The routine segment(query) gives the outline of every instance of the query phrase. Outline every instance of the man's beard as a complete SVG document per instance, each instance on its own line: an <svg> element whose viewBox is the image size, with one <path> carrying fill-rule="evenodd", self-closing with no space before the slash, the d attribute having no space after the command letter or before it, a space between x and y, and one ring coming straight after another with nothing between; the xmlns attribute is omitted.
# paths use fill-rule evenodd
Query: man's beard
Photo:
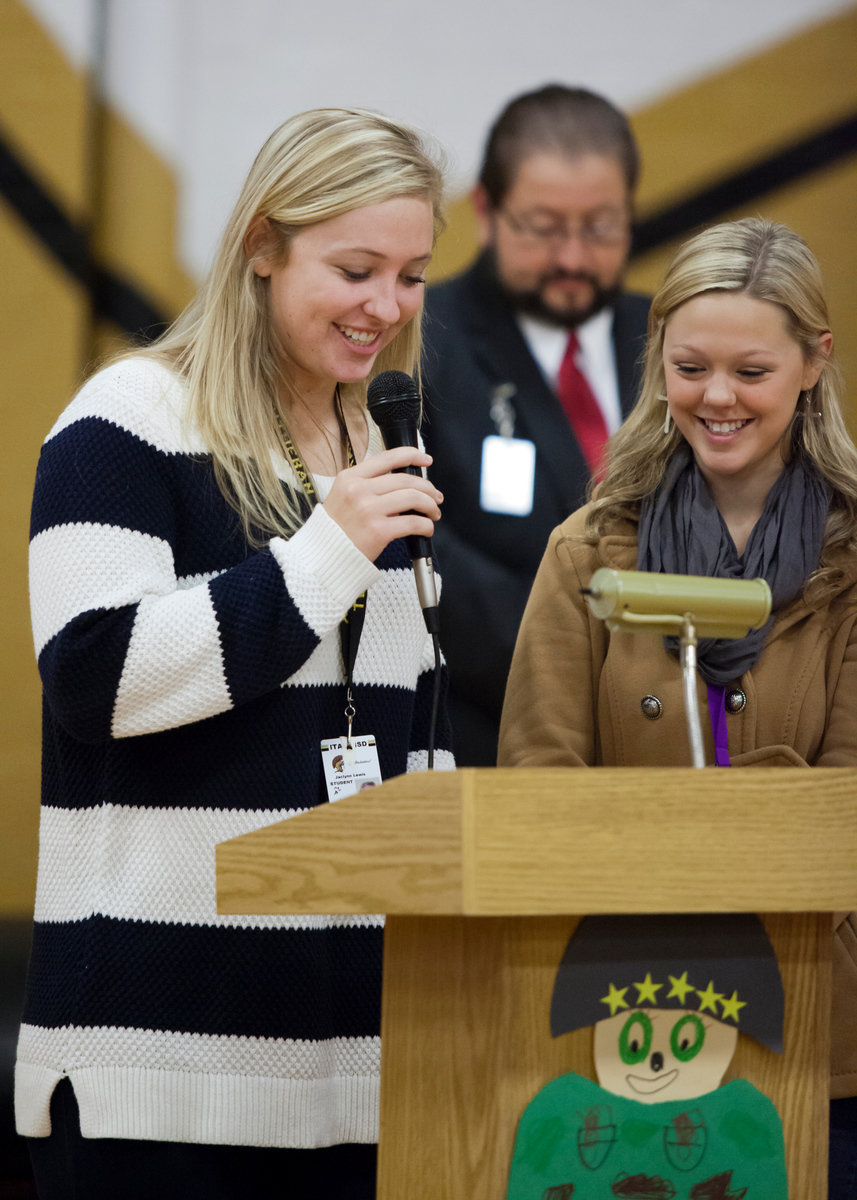
<svg viewBox="0 0 857 1200"><path fill-rule="evenodd" d="M555 326L566 328L575 328L616 301L621 291L621 279L617 279L610 287L604 287L596 277L586 272L570 272L558 269L541 276L539 288L534 290L515 290L503 285L497 276L495 267L495 278L514 308L519 312ZM543 288L554 280L579 280L588 283L592 290L592 298L588 304L580 308L558 309L545 303L542 297Z"/></svg>

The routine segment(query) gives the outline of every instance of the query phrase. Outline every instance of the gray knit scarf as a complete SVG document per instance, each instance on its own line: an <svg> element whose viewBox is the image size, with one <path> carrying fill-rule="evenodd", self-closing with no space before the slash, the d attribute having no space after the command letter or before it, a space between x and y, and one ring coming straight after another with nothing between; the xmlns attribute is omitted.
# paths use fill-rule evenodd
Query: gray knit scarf
<svg viewBox="0 0 857 1200"><path fill-rule="evenodd" d="M687 444L673 454L659 488L642 502L639 527L637 569L644 571L742 579L765 578L771 588L773 611L781 609L799 594L807 577L817 568L830 501L829 486L796 455L785 467L768 494L762 515L753 529L743 554L739 556L730 534ZM739 679L759 658L773 619L740 639L700 639L697 648L698 670L707 683L721 686ZM667 637L664 642L669 651L678 655L678 637Z"/></svg>

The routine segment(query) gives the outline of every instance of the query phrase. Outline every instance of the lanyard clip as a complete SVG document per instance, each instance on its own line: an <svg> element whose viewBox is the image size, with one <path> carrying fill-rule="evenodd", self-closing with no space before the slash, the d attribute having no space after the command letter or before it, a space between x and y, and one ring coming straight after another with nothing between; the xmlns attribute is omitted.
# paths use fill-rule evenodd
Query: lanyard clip
<svg viewBox="0 0 857 1200"><path fill-rule="evenodd" d="M351 739L353 719L356 712L353 702L351 687L347 686L347 702L344 712L347 719L347 724L346 745L349 750L353 749Z"/></svg>

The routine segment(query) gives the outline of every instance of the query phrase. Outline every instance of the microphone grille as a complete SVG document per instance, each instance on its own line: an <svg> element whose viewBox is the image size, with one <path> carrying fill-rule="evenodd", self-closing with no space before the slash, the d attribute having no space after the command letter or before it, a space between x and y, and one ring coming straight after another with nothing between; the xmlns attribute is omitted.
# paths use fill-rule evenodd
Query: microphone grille
<svg viewBox="0 0 857 1200"><path fill-rule="evenodd" d="M415 381L405 373L394 369L382 373L372 379L368 387L367 404L370 413L376 421L418 419L422 405Z"/></svg>

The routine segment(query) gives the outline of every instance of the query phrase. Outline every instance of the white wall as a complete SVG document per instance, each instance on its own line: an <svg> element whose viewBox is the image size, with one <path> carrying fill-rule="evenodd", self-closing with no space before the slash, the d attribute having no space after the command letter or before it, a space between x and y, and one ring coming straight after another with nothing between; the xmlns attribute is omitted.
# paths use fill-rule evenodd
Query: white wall
<svg viewBox="0 0 857 1200"><path fill-rule="evenodd" d="M435 0L431 4L406 1L304 0L29 0L29 5L77 64L91 64L101 12L107 15L105 85L110 101L176 169L180 188L180 248L187 270L200 277L254 153L274 127L293 112L320 105L357 105L379 109L435 133L450 155L453 190L463 190L477 165L486 128L508 97L553 80L590 86L631 109L851 6L851 0L540 0Z"/></svg>

